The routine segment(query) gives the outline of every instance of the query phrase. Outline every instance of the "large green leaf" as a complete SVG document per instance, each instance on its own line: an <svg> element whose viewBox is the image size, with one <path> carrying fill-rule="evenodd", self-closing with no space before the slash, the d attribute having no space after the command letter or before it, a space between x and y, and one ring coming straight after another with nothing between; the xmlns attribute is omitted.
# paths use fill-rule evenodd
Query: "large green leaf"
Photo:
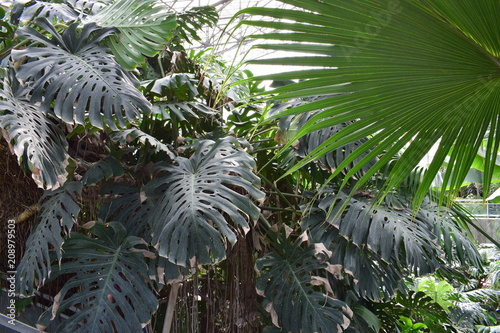
<svg viewBox="0 0 500 333"><path fill-rule="evenodd" d="M347 122L316 130L303 136L293 145L299 157L305 158L324 142L352 123ZM345 159L364 143L366 142L366 137L344 145L327 153L316 160L320 167L329 171L334 171L337 167L343 163ZM279 124L282 131L293 137L293 133L301 129L316 113L305 113L298 115L281 118ZM375 159L365 163L353 177L357 179L361 178L376 161ZM293 107L313 101L315 99L309 98L301 102L296 101L287 103L280 103L277 108L271 108L270 112L284 107L282 106L290 105ZM345 166L345 172L352 169L357 163L359 163L366 154L364 153L349 164Z"/></svg>
<svg viewBox="0 0 500 333"><path fill-rule="evenodd" d="M137 237L127 235L125 228L120 223L111 222L106 225L97 222L89 231L96 237L91 238L78 233L72 233L65 243L64 248L64 258L69 260L63 262L55 272L54 276L59 276L63 274L74 274L64 285L54 299L54 303L50 309L42 315L40 322L45 325L52 319L70 308L76 308L76 312L58 326L57 332L94 332L111 333L115 332L132 333L142 332L142 325L150 321L152 315L157 308L158 302L154 293L150 288L151 281L147 273L148 268L141 250L136 247L144 241Z"/></svg>
<svg viewBox="0 0 500 333"><path fill-rule="evenodd" d="M435 237L432 232L434 227L431 221L418 217L414 217L410 209L394 209L381 206L373 209L373 199L360 195L350 199L346 194L340 192L339 196L334 195L328 196L318 206L325 211L333 210L326 221L339 230L339 234L346 238L359 247L366 246L379 255L382 259L395 265L401 269L408 269L417 275L421 275L433 272L439 267L440 263L438 259L442 253L440 248L435 241Z"/></svg>
<svg viewBox="0 0 500 333"><path fill-rule="evenodd" d="M443 211L437 204L426 199L417 214L417 218L421 220L426 220L434 225L434 233L437 237L437 241L441 246L446 254L446 258L449 262L458 261L463 265L471 264L473 266L478 268L482 266L482 260L474 242L467 223L469 217L458 211L451 209L447 212Z"/></svg>
<svg viewBox="0 0 500 333"><path fill-rule="evenodd" d="M160 176L147 183L147 197L159 196L150 220L154 235L153 242L158 248L160 255L179 265L188 266L191 259L196 259L199 264L217 262L225 258L225 241L234 244L237 238L232 228L239 226L245 230L249 228L248 220L256 220L259 216L259 211L250 198L261 199L264 194L258 190L259 180L252 172L255 167L255 162L249 154L239 148L236 139L229 137L214 142L209 140L199 141L194 147L197 151L189 158L177 157L174 164L159 164L154 167ZM229 221L233 222L234 226L229 225Z"/></svg>
<svg viewBox="0 0 500 333"><path fill-rule="evenodd" d="M499 127L500 79L500 34L498 15L500 11L500 2L491 0L466 1L428 0L377 1L355 0L325 0L319 1L283 0L283 2L299 7L299 11L270 8L248 8L242 12L282 19L277 21L265 19L246 22L248 24L278 30L257 37L281 42L257 46L266 49L280 50L309 53L305 55L252 61L261 64L302 65L315 68L289 73L265 76L274 79L308 79L301 82L276 89L276 99L317 95L336 95L286 111L282 115L296 114L321 109L292 140L315 130L358 119L352 124L331 137L310 154L310 158L317 158L348 143L367 137L367 142L350 155L334 173L340 173L342 169L364 153L370 153L347 174L352 177L367 162L379 154L384 155L357 184L361 186L395 154L408 145L386 182L385 194L403 180L435 143L439 142L439 147L415 198L417 205L421 202L451 148L453 147L444 183L456 189L461 185L488 130L495 134L488 137L484 181L486 190L493 175L494 165L500 143ZM308 162L306 158L297 168Z"/></svg>
<svg viewBox="0 0 500 333"><path fill-rule="evenodd" d="M78 13L70 6L64 2L60 3L44 1L30 1L23 6L26 6L22 9L22 13L19 18L21 22L26 23L37 17L45 17L52 21L59 20L57 21L67 22L74 21L78 19ZM13 15L19 15L14 12ZM18 4L17 8L21 9Z"/></svg>
<svg viewBox="0 0 500 333"><path fill-rule="evenodd" d="M115 130L117 126L125 127L127 121L133 121L138 114L150 112L150 104L135 86L138 82L133 75L123 70L107 52L107 48L98 44L103 38L113 33L113 29L100 29L94 24L86 24L78 35L77 30L77 24L73 24L61 34L44 18L37 20L39 26L51 34L53 39L48 39L35 30L25 26L18 31L20 35L40 45L33 45L24 49L12 51L12 57L19 62L23 57L27 57L28 61L22 64L17 74L18 78L25 80L34 80L31 103L41 102L41 108L48 111L53 103L55 115L64 121L70 123L84 124L87 117L92 125L102 128L104 124Z"/></svg>
<svg viewBox="0 0 500 333"><path fill-rule="evenodd" d="M389 300L395 294L398 289L404 289L403 280L403 272L394 264L383 259L377 252L373 251L370 247L363 244L355 244L352 239L348 239L339 234L339 230L326 221L327 212L321 209L314 207L300 222L303 231L307 233L309 241L313 243L322 243L332 254L329 263L338 269L337 274L329 274L329 278L340 282L347 283L361 298L377 301L382 299Z"/></svg>
<svg viewBox="0 0 500 333"><path fill-rule="evenodd" d="M71 5L73 9L82 15L82 16L96 14L101 10L108 6L114 2L111 0L65 0L65 2Z"/></svg>
<svg viewBox="0 0 500 333"><path fill-rule="evenodd" d="M173 36L173 31L176 27L176 16L168 13L170 8L165 4L159 1L151 0L118 0L95 15L87 18L84 22L89 23L93 22L103 27L108 27L117 28L120 32L118 36L111 37L108 43L118 62L124 68L128 70L133 69L145 61L145 56L152 57L164 48L164 47Z"/></svg>
<svg viewBox="0 0 500 333"><path fill-rule="evenodd" d="M3 130L3 136L11 146L12 151L18 157L20 164L24 164L30 168L33 178L38 186L48 189L55 189L65 182L67 175L66 168L69 156L66 151L67 142L61 130L49 118L46 114L40 111L39 107L28 102L26 95L26 88L17 81L12 75L7 75L3 81L3 88L0 92L0 126Z"/></svg>
<svg viewBox="0 0 500 333"><path fill-rule="evenodd" d="M432 298L421 292L415 292L411 291L407 294L398 292L395 298L389 303L378 303L373 304L376 315L382 320L382 332L392 333L397 331L396 321L402 316L412 318L418 322L424 322L431 328L430 332L456 332L449 324L451 321L447 312L438 304L433 302ZM448 324L447 330L442 326Z"/></svg>
<svg viewBox="0 0 500 333"><path fill-rule="evenodd" d="M328 256L327 252L313 246L303 249L298 240L293 244L286 238L275 251L257 260L256 268L261 273L256 285L258 293L266 297L265 302L266 308L274 318L273 323L281 328L286 332L341 332L349 326L352 312L344 302L335 299L323 291L318 291L314 286L314 274L325 268L326 264L321 260Z"/></svg>
<svg viewBox="0 0 500 333"><path fill-rule="evenodd" d="M29 236L26 242L26 249L24 254L17 269L17 287L20 293L28 295L32 295L35 284L42 285L46 279L50 277L52 269L51 261L52 257L50 253L54 251L59 261L62 257L62 248L64 241L64 237L68 235L80 211L80 207L77 200L82 190L82 183L75 182L71 182L64 185L64 187L53 191L46 191L40 201L41 208L40 209L39 223Z"/></svg>

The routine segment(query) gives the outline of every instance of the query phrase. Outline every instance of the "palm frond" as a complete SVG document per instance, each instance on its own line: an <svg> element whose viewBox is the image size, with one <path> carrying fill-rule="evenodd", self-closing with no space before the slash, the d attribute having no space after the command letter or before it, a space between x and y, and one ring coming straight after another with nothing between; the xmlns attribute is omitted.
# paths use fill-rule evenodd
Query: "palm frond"
<svg viewBox="0 0 500 333"><path fill-rule="evenodd" d="M185 41L192 44L192 39L200 42L199 32L204 26L213 27L217 23L219 16L215 8L211 6L205 6L201 7L195 7L181 13L177 14L177 27L176 31L180 38Z"/></svg>
<svg viewBox="0 0 500 333"><path fill-rule="evenodd" d="M295 169L348 143L368 137L367 141L346 159L333 174L338 173L362 154L369 152L348 174L350 178L375 156L383 156L358 183L357 187L362 186L395 154L408 145L387 179L383 194L387 194L393 186L399 184L438 141L439 145L415 198L416 207L421 203L435 176L453 147L443 185L456 189L461 185L488 130L498 134L500 122L498 105L500 101L500 81L499 60L500 42L498 20L500 4L494 1L484 0L474 2L456 1L452 4L441 0L415 1L391 1L331 0L317 1L283 0L299 9L249 8L241 12L282 19L278 21L258 20L246 22L251 25L274 29L278 31L255 36L261 39L275 40L279 42L256 46L260 48L310 53L305 55L252 61L259 64L301 65L320 69L307 69L291 73L271 75L260 78L275 79L308 79L301 82L275 89L277 99L318 95L336 95L291 109L278 116L282 116L320 110L297 134L292 142L308 133L348 121L358 120L331 137L312 152ZM500 142L500 135L489 135L486 147L485 189L489 187Z"/></svg>

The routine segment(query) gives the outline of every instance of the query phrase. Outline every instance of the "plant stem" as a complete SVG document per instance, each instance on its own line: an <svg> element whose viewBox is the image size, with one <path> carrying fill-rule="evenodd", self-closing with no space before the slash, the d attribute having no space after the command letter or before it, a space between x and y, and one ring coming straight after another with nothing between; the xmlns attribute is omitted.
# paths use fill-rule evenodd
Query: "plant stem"
<svg viewBox="0 0 500 333"><path fill-rule="evenodd" d="M171 328L173 320L173 318L178 292L180 286L180 282L174 282L171 287L166 312L164 323L162 333L170 333Z"/></svg>

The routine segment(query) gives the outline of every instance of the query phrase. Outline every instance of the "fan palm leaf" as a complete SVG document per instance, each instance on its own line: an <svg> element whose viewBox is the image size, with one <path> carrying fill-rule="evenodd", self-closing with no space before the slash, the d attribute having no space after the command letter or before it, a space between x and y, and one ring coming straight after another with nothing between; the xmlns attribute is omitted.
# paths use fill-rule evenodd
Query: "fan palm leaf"
<svg viewBox="0 0 500 333"><path fill-rule="evenodd" d="M371 167L354 189L359 188L397 152L406 148L402 156L389 175L383 193L387 193L394 185L399 184L435 144L439 145L415 198L417 204L422 202L428 189L451 149L448 168L444 178L444 185L457 189L466 175L487 132L497 133L500 125L500 22L500 2L490 0L471 1L419 0L394 1L336 0L312 1L296 0L284 0L283 2L296 6L296 10L250 8L242 11L248 14L256 14L285 20L274 21L262 20L247 21L247 24L274 29L279 31L256 36L263 39L280 41L257 46L265 49L306 52L306 55L253 61L260 64L303 65L309 69L263 77L259 79L307 79L300 82L276 89L277 99L318 95L334 95L284 112L280 116L319 110L290 142L315 130L354 120L358 120L331 137L294 168L299 168L310 160L318 158L343 145L367 137L367 141L347 158L334 173L338 173L364 153L368 152L357 165L347 173L350 178L375 156L383 154L379 161ZM484 185L487 190L493 174L500 141L500 135L489 135L486 146Z"/></svg>

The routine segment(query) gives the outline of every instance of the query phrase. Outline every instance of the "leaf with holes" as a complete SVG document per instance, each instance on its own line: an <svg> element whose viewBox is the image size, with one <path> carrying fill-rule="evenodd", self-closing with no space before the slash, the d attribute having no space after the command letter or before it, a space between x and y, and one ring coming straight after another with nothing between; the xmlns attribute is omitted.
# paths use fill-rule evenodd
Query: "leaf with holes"
<svg viewBox="0 0 500 333"><path fill-rule="evenodd" d="M148 197L159 196L150 220L154 235L153 242L158 248L160 255L179 265L188 266L191 259L195 258L200 265L221 261L225 256L225 240L232 244L236 242L236 233L231 229L237 226L249 229L248 219L255 220L259 217L259 211L250 198L260 199L264 194L258 190L260 180L252 173L255 163L251 156L237 147L238 143L236 139L229 137L214 142L209 140L198 141L194 146L197 151L189 158L177 157L174 164L159 164L155 166L158 176L147 184ZM235 226L230 226L229 221L233 222Z"/></svg>
<svg viewBox="0 0 500 333"><path fill-rule="evenodd" d="M174 115L180 121L186 121L190 118L193 119L197 119L205 117L216 114L216 110L211 108L206 105L202 103L196 102L183 102L170 101L166 102L158 102L154 103L152 110L154 115L161 115L163 120L170 120Z"/></svg>
<svg viewBox="0 0 500 333"><path fill-rule="evenodd" d="M78 19L78 13L70 6L66 3L57 3L45 1L29 1L22 11L20 18L20 22L26 23L37 17L45 17L52 21L70 22Z"/></svg>
<svg viewBox="0 0 500 333"><path fill-rule="evenodd" d="M73 275L64 285L54 299L54 305L41 316L40 321L44 326L51 320L71 307L77 308L76 312L57 327L57 332L71 332L134 333L142 331L142 325L150 321L152 315L159 305L155 295L150 288L151 281L147 274L148 267L141 252L136 246L143 243L142 239L132 236L128 236L124 227L116 222L111 222L106 225L97 222L89 231L94 237L85 236L79 233L72 233L65 243L64 248L64 261L54 273L54 277L69 274Z"/></svg>
<svg viewBox="0 0 500 333"><path fill-rule="evenodd" d="M419 275L434 272L440 265L441 250L439 245L434 241L435 237L432 232L434 227L432 223L425 219L414 218L411 209L396 210L382 206L373 208L373 199L360 196L350 199L346 194L341 193L337 196L333 195L326 197L318 206L326 212L333 208L327 222L338 228L340 236L341 235L359 247L366 246L384 260L402 269L408 269Z"/></svg>
<svg viewBox="0 0 500 333"><path fill-rule="evenodd" d="M150 104L135 86L139 84L135 77L121 68L107 51L106 47L99 45L101 40L115 31L111 29L100 29L94 24L86 24L78 35L77 30L77 24L71 25L60 35L55 28L45 18L37 20L38 25L52 35L53 39L48 39L35 30L25 26L18 31L20 35L40 45L36 46L33 44L25 49L12 51L13 58L18 61L25 57L29 60L19 67L17 77L23 80L34 79L31 103L40 102L43 110L50 111L52 103L55 115L67 123L84 124L87 117L92 125L103 129L104 124L113 129L120 127L125 127L126 123L135 120L140 113L150 113Z"/></svg>
<svg viewBox="0 0 500 333"><path fill-rule="evenodd" d="M265 297L266 309L270 312L274 312L276 317L273 323L282 327L285 332L341 332L349 326L352 312L344 302L337 300L323 292L316 289L313 285L312 274L323 269L327 266L317 257L326 253L318 253L314 246L303 249L298 241L292 245L287 238L277 247L275 251L257 260L256 267L260 274L256 285L257 291Z"/></svg>
<svg viewBox="0 0 500 333"><path fill-rule="evenodd" d="M83 16L88 15L96 14L104 8L112 4L114 2L111 0L65 0L65 2L69 4L72 8Z"/></svg>
<svg viewBox="0 0 500 333"><path fill-rule="evenodd" d="M61 260L62 256L62 248L64 241L64 237L68 235L80 211L80 207L77 200L81 193L82 189L82 184L78 182L71 182L66 184L61 188L54 191L46 191L40 200L40 212L39 223L30 235L26 243L26 249L18 267L16 276L18 289L21 294L32 295L36 279L40 285L51 275L52 266L50 261L52 261L51 252L55 252L57 259Z"/></svg>
<svg viewBox="0 0 500 333"><path fill-rule="evenodd" d="M328 250L332 251L332 256L329 262L336 271L329 271L331 279L341 280L345 279L349 281L351 287L360 297L375 301L383 300L388 300L395 294L398 289L404 289L403 274L396 266L382 259L380 255L364 245L354 244L352 240L347 239L341 236L337 228L326 221L326 212L316 207L314 207L308 214L304 216L300 223L302 230L308 234L308 238L311 243L323 243Z"/></svg>
<svg viewBox="0 0 500 333"><path fill-rule="evenodd" d="M117 28L120 32L118 36L111 37L108 43L118 62L124 68L128 70L133 69L145 61L145 56L152 57L162 50L168 42L173 36L173 31L176 27L176 18L174 14L168 14L170 7L163 3L153 0L145 0L141 1L131 0L118 0L95 15L88 18L85 23L95 23L99 26Z"/></svg>
<svg viewBox="0 0 500 333"><path fill-rule="evenodd" d="M297 153L301 158L305 158L324 142L329 138L333 136L351 124L353 122L345 122L328 127L316 130L301 137L298 141ZM323 168L327 170L335 170L346 160L347 156L352 154L367 141L362 137L361 139L350 142L334 150L330 151L324 155L319 157L316 161ZM360 168L356 175L357 179L361 178L375 163L376 159L367 162ZM313 117L315 113L310 112L302 115L297 122L298 129L303 128L309 119ZM368 154L365 152L352 161L349 165L345 165L344 175L363 159Z"/></svg>
<svg viewBox="0 0 500 333"><path fill-rule="evenodd" d="M482 259L473 240L472 236L468 236L467 231L470 233L470 231L466 221L470 218L461 212L456 210L452 207L446 212L435 203L425 199L417 215L418 219L430 221L434 226L434 232L440 245L446 254L446 258L450 263L458 259L462 265L471 265L480 268L482 265Z"/></svg>
<svg viewBox="0 0 500 333"><path fill-rule="evenodd" d="M3 88L0 92L0 126L3 130L4 137L11 146L11 150L16 154L20 163L26 163L32 172L32 176L38 186L48 189L54 189L65 183L67 176L66 168L69 156L66 151L67 142L61 130L36 106L29 103L25 96L26 90L11 73L3 80Z"/></svg>

